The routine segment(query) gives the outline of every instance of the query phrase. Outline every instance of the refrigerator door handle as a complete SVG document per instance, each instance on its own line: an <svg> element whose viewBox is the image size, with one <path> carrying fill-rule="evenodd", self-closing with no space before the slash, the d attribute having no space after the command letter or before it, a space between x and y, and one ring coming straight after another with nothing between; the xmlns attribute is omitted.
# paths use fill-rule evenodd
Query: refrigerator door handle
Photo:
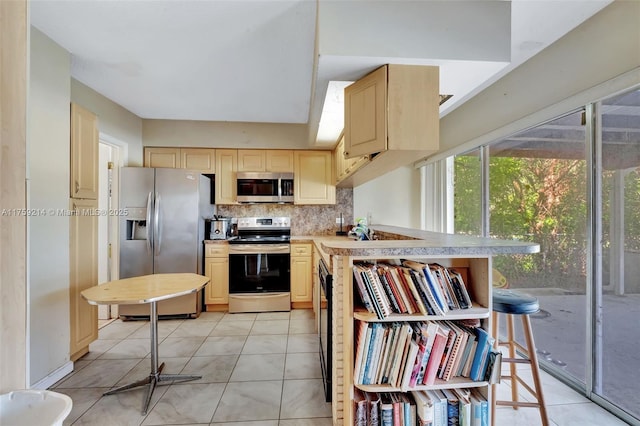
<svg viewBox="0 0 640 426"><path fill-rule="evenodd" d="M152 242L151 225L152 203L152 192L149 192L147 201L146 218L146 240L147 252L150 252L152 249Z"/></svg>
<svg viewBox="0 0 640 426"><path fill-rule="evenodd" d="M155 239L154 243L155 253L156 256L160 254L161 245L162 239L162 228L160 223L161 217L161 196L157 193L155 194L154 223L154 231Z"/></svg>

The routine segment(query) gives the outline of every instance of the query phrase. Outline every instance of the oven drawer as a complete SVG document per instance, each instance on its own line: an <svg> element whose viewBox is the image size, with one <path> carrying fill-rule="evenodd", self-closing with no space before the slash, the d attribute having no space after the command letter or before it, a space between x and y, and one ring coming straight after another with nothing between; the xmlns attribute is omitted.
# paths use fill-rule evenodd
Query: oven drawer
<svg viewBox="0 0 640 426"><path fill-rule="evenodd" d="M246 294L229 294L229 313L250 312L261 312L284 311L291 311L290 293L286 292L280 292L276 293Z"/></svg>
<svg viewBox="0 0 640 426"><path fill-rule="evenodd" d="M291 246L291 256L311 256L312 253L311 244L303 243L304 244L296 243L292 243Z"/></svg>
<svg viewBox="0 0 640 426"><path fill-rule="evenodd" d="M229 253L229 247L228 243L210 243L205 245L205 257L226 257Z"/></svg>

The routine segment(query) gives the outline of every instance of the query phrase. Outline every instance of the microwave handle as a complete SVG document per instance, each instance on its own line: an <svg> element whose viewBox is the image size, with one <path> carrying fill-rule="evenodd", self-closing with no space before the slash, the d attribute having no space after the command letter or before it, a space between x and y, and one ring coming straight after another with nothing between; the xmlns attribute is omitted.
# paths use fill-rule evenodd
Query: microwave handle
<svg viewBox="0 0 640 426"><path fill-rule="evenodd" d="M278 178L278 199L281 200L282 198L282 178Z"/></svg>

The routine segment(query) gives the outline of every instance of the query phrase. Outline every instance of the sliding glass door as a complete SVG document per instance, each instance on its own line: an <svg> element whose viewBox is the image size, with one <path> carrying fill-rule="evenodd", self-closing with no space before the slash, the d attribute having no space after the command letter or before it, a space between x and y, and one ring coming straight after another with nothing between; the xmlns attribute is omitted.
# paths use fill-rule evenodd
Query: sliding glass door
<svg viewBox="0 0 640 426"><path fill-rule="evenodd" d="M601 189L600 214L602 218L600 251L601 269L600 280L596 280L593 308L595 318L602 321L594 321L594 371L593 392L629 412L636 417L640 417L640 329L638 325L640 316L640 90L602 101L596 108L596 135L601 147Z"/></svg>
<svg viewBox="0 0 640 426"><path fill-rule="evenodd" d="M593 104L455 157L454 162L454 232L538 242L542 249L536 255L496 257L494 263L494 286L518 289L539 297L541 311L531 317L540 361L546 369L627 420L640 418L640 293L640 90L636 89Z"/></svg>

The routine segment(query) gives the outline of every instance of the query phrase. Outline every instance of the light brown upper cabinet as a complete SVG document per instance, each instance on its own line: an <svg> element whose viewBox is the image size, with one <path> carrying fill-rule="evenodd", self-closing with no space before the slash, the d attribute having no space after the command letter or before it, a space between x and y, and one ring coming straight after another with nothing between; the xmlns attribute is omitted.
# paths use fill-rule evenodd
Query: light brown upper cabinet
<svg viewBox="0 0 640 426"><path fill-rule="evenodd" d="M399 65L385 65L345 88L345 100L344 149L346 158L353 158L370 155L372 160L344 181L346 186L355 186L382 175L396 168L409 164L438 150L439 146L439 68L431 66Z"/></svg>
<svg viewBox="0 0 640 426"><path fill-rule="evenodd" d="M237 200L236 179L238 156L238 150L234 149L216 149L216 158L215 199L215 204L238 204Z"/></svg>
<svg viewBox="0 0 640 426"><path fill-rule="evenodd" d="M180 167L184 169L195 170L208 174L215 174L215 156L216 150L211 148L180 148L180 156L181 158Z"/></svg>
<svg viewBox="0 0 640 426"><path fill-rule="evenodd" d="M334 161L336 173L336 183L338 184L345 179L354 173L362 166L366 164L369 160L369 156L360 156L353 158L346 158L344 151L344 133L341 133L334 151Z"/></svg>
<svg viewBox="0 0 640 426"><path fill-rule="evenodd" d="M289 150L266 150L266 171L275 172L294 172L294 160L293 151Z"/></svg>
<svg viewBox="0 0 640 426"><path fill-rule="evenodd" d="M172 168L180 168L181 161L180 154L180 148L168 147L144 147L144 167L150 167L157 168L155 167Z"/></svg>
<svg viewBox="0 0 640 426"><path fill-rule="evenodd" d="M97 115L75 103L71 103L71 164L70 197L80 199L98 199L98 136Z"/></svg>
<svg viewBox="0 0 640 426"><path fill-rule="evenodd" d="M238 149L238 155L237 172L261 172L266 171L266 155L265 150L255 149Z"/></svg>
<svg viewBox="0 0 640 426"><path fill-rule="evenodd" d="M335 204L336 200L336 190L332 160L332 151L294 151L294 204Z"/></svg>
<svg viewBox="0 0 640 426"><path fill-rule="evenodd" d="M289 150L274 150L252 149L238 149L238 172L293 172L293 151Z"/></svg>

